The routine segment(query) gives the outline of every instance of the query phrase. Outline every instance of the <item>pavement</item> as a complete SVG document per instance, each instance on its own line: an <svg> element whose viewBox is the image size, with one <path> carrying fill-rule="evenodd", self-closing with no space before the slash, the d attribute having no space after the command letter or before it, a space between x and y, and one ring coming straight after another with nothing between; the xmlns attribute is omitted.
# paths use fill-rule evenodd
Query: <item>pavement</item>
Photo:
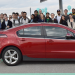
<svg viewBox="0 0 75 75"><path fill-rule="evenodd" d="M72 62L63 62L65 61L61 62L49 62L51 61L47 62L38 62L40 61L36 62L29 62L25 61L20 64L16 66L8 66L4 64L2 60L0 60L0 73L75 73L75 62L70 61Z"/></svg>

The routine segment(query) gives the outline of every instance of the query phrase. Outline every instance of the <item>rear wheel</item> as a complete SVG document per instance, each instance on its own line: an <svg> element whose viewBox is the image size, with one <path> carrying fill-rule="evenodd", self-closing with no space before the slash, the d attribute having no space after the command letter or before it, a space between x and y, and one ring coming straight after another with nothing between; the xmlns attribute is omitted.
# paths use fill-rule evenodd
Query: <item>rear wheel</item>
<svg viewBox="0 0 75 75"><path fill-rule="evenodd" d="M13 66L18 65L21 61L22 58L21 53L17 48L13 47L8 47L5 49L4 50L2 54L2 58L5 64L9 66Z"/></svg>

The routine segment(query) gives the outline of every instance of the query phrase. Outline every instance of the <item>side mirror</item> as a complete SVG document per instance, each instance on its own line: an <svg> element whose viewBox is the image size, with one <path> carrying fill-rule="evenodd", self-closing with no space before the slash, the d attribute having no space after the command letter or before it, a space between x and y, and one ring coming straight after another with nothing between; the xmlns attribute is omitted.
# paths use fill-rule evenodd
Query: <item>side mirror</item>
<svg viewBox="0 0 75 75"><path fill-rule="evenodd" d="M72 39L73 37L71 34L67 33L66 38L67 39Z"/></svg>

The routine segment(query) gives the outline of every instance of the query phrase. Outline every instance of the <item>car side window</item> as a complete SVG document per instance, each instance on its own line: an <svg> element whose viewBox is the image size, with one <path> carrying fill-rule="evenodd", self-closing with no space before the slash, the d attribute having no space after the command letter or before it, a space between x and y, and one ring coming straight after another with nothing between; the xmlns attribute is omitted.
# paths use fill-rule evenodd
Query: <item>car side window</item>
<svg viewBox="0 0 75 75"><path fill-rule="evenodd" d="M24 35L29 35L33 36L38 35L36 36L41 36L41 31L40 26L38 27L33 27L25 28L24 31Z"/></svg>
<svg viewBox="0 0 75 75"><path fill-rule="evenodd" d="M42 26L36 26L34 27L29 27L18 31L17 33L19 37L41 37L42 36L41 27Z"/></svg>
<svg viewBox="0 0 75 75"><path fill-rule="evenodd" d="M23 35L23 29L21 30L19 30L18 33L19 35Z"/></svg>
<svg viewBox="0 0 75 75"><path fill-rule="evenodd" d="M46 34L47 38L51 38L60 39L65 39L66 33L67 35L67 30L63 28L50 26L45 26Z"/></svg>

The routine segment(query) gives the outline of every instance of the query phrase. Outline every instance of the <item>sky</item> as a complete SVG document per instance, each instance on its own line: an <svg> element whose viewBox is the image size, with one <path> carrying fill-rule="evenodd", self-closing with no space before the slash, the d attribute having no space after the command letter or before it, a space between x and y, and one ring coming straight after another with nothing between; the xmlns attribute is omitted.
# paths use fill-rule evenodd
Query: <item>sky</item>
<svg viewBox="0 0 75 75"><path fill-rule="evenodd" d="M28 18L30 15L30 11L29 11L31 7L31 11L33 15L34 11L35 10L38 8L43 9L46 7L48 12L50 13L54 13L57 14L56 10L57 11L58 8L59 10L59 0L48 0L44 2L40 3L40 0L0 0L0 13L8 13L6 14L11 15L13 11L14 12L18 12L21 13L21 11L26 11L27 13ZM75 8L75 0L63 0L63 9L66 9L68 6L69 5L73 8Z"/></svg>

